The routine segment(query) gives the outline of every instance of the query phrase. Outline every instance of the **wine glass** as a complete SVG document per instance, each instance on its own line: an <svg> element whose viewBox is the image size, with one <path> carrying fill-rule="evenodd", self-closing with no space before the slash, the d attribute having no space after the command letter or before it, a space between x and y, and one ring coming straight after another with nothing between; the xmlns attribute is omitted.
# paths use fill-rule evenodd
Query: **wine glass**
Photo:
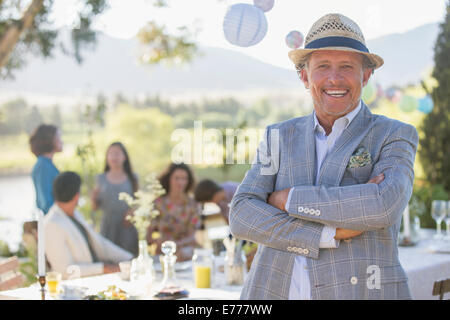
<svg viewBox="0 0 450 320"><path fill-rule="evenodd" d="M444 219L446 226L446 237L445 235L444 239L450 241L450 201L447 201L446 211L446 215Z"/></svg>
<svg viewBox="0 0 450 320"><path fill-rule="evenodd" d="M434 239L442 239L443 237L441 231L441 224L447 213L446 212L447 201L437 200L433 200L432 203L432 217L436 222L436 234L434 235Z"/></svg>

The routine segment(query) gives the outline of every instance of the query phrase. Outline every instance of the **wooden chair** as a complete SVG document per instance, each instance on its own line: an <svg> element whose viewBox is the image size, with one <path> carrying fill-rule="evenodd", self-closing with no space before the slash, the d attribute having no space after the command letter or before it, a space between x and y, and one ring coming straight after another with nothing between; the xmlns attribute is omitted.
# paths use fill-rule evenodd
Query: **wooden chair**
<svg viewBox="0 0 450 320"><path fill-rule="evenodd" d="M0 262L0 291L13 289L23 284L25 279L23 275L18 271L19 265L19 259L15 256L6 259Z"/></svg>
<svg viewBox="0 0 450 320"><path fill-rule="evenodd" d="M434 296L438 295L440 296L439 299L442 300L444 299L444 294L450 292L450 278L448 278L448 279L436 281L434 283L432 294Z"/></svg>

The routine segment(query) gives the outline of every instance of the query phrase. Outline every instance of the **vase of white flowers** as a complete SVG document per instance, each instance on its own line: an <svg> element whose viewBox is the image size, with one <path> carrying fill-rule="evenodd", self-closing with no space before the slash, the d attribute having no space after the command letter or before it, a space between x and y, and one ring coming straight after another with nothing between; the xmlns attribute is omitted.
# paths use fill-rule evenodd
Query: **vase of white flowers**
<svg viewBox="0 0 450 320"><path fill-rule="evenodd" d="M137 229L139 238L139 256L131 261L130 280L135 283L134 287L137 295L144 296L149 295L154 276L153 259L149 256L147 242L147 230L150 225L152 220L159 214L158 210L154 208L154 200L164 194L165 191L154 174L152 174L145 179L147 183L144 188L135 192L133 197L128 194L123 192L119 194L119 200L125 201L133 212L126 217Z"/></svg>

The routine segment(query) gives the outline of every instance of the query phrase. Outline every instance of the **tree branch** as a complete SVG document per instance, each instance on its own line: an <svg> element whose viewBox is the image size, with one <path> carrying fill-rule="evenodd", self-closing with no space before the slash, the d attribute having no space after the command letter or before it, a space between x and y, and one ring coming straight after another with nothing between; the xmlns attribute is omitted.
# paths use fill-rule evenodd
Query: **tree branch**
<svg viewBox="0 0 450 320"><path fill-rule="evenodd" d="M33 0L32 2L24 13L22 18L19 21L19 23L14 23L9 26L0 40L0 68L6 65L10 56L20 37L24 31L30 28L33 22L35 17L42 8L44 0Z"/></svg>

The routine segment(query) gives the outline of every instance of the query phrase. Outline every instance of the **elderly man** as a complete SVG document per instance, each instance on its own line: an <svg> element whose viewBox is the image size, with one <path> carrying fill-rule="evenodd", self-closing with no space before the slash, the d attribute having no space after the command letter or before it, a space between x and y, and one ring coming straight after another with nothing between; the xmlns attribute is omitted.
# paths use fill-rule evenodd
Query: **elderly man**
<svg viewBox="0 0 450 320"><path fill-rule="evenodd" d="M305 48L291 51L288 56L294 62L300 77L313 98L314 112L308 116L296 118L267 127L265 136L258 149L257 156L233 198L230 213L230 231L237 237L259 243L258 249L241 295L241 299L411 299L407 277L399 262L397 250L397 237L403 211L411 196L414 174L413 168L418 139L415 128L401 122L373 114L361 100L361 92L374 70L383 65L383 59L367 50L362 32L354 21L340 14L327 14L314 24L306 37Z"/></svg>

